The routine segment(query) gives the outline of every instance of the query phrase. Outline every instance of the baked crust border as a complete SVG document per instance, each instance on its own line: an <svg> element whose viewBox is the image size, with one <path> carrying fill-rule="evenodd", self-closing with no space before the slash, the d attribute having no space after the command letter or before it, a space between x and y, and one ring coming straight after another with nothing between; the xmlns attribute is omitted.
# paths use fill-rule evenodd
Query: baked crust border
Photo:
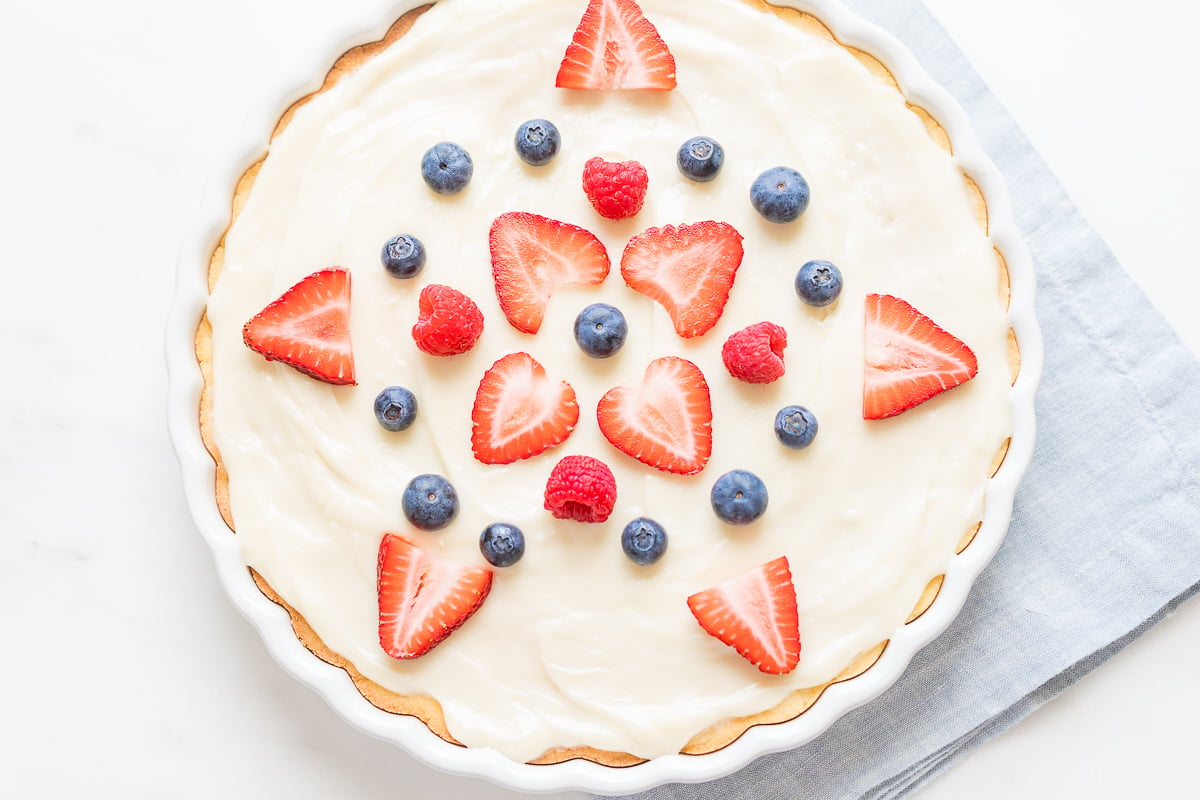
<svg viewBox="0 0 1200 800"><path fill-rule="evenodd" d="M396 694L362 675L352 664L325 644L301 614L283 599L256 570L246 567L262 595L288 612L295 636L315 657L346 672L363 698L382 711L417 718L446 743L464 747L449 733L440 704L432 696ZM839 674L824 684L795 690L777 705L757 713L718 722L695 735L680 753L687 755L703 755L726 748L753 727L788 722L807 712L831 685L854 679L874 667L891 642L885 639L861 654ZM929 137L951 157L955 152L947 129L927 110L909 100L892 71L874 55L841 41L824 22L811 13L758 0L738 0L764 13L771 13L809 33L834 42L855 57L873 75L905 98L907 108L921 120ZM231 534L237 533L229 503L228 475L212 434L212 327L204 310L194 336L195 357L203 379L198 412L200 436L215 465L214 494L218 510ZM285 129L298 109L406 34L432 2L408 10L393 23L381 39L353 47L337 58L318 88L295 101L281 115L270 134L271 141ZM226 236L241 211L267 154L262 154L239 176L232 196L228 222L208 260L208 290L211 295L223 265ZM630 767L647 760L629 753L577 746L551 749L528 764L545 766L579 758L609 767ZM909 625L924 615L935 603L946 577L944 573L930 579L904 623ZM988 206L983 191L965 169L960 169L984 236L990 235ZM1012 299L1008 262L998 247L994 247L997 263L997 292L1006 313ZM1021 370L1020 346L1014 328L1009 328L1007 357L1012 385L1016 383ZM986 479L992 479L1002 466L1011 444L1011 436L998 448ZM953 553L961 554L971 545L982 526L982 519L964 533Z"/></svg>

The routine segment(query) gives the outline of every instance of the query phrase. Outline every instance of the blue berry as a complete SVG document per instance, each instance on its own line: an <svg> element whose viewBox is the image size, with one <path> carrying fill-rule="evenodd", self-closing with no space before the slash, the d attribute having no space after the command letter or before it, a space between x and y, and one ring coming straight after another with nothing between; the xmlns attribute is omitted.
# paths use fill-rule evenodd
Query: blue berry
<svg viewBox="0 0 1200 800"><path fill-rule="evenodd" d="M667 550L667 534L659 523L644 517L639 517L627 524L623 530L621 540L623 551L636 564L646 566L657 562Z"/></svg>
<svg viewBox="0 0 1200 800"><path fill-rule="evenodd" d="M720 144L708 137L700 136L688 140L680 148L677 155L677 164L682 174L693 181L706 182L714 179L723 165L724 151Z"/></svg>
<svg viewBox="0 0 1200 800"><path fill-rule="evenodd" d="M393 277L401 279L411 279L421 272L425 264L426 258L425 248L419 240L410 235L402 234L389 239L382 250L381 259L384 266Z"/></svg>
<svg viewBox="0 0 1200 800"><path fill-rule="evenodd" d="M374 404L375 415L381 426L388 431L396 432L405 430L411 426L417 414L417 401L413 393L404 387L396 386L388 386L376 398Z"/></svg>
<svg viewBox="0 0 1200 800"><path fill-rule="evenodd" d="M522 531L514 525L499 522L488 525L481 534L479 544L482 555L492 565L498 567L507 567L516 563L522 558L525 548L525 541Z"/></svg>
<svg viewBox="0 0 1200 800"><path fill-rule="evenodd" d="M577 317L574 326L575 338L581 349L589 356L599 359L611 357L623 346L627 335L627 325L624 315L617 308L601 303L588 305Z"/></svg>
<svg viewBox="0 0 1200 800"><path fill-rule="evenodd" d="M402 500L402 506L405 516L414 527L426 531L434 531L445 527L456 517L459 507L456 491L447 479L439 475L425 474L413 478L405 489Z"/></svg>
<svg viewBox="0 0 1200 800"><path fill-rule="evenodd" d="M429 188L440 194L455 194L462 190L471 180L473 173L473 162L468 153L460 146L451 142L441 142L428 149L423 156L421 165L422 175Z"/></svg>
<svg viewBox="0 0 1200 800"><path fill-rule="evenodd" d="M523 161L533 166L542 166L548 163L556 156L561 144L561 136L556 126L546 119L533 119L524 123L518 128L515 138L515 146L518 154Z"/></svg>
<svg viewBox="0 0 1200 800"><path fill-rule="evenodd" d="M842 288L842 278L840 270L831 262L820 260L814 260L806 263L800 268L795 279L795 290L799 297L808 305L822 307L832 304L840 295Z"/></svg>
<svg viewBox="0 0 1200 800"><path fill-rule="evenodd" d="M801 449L807 447L812 442L818 431L818 424L814 415L806 408L796 405L782 407L775 419L775 433L779 440L784 446L794 449Z"/></svg>
<svg viewBox="0 0 1200 800"><path fill-rule="evenodd" d="M715 482L711 491L711 502L714 512L722 521L732 525L748 525L761 517L767 508L768 500L767 490L762 480L749 471L739 469L724 474Z"/></svg>
<svg viewBox="0 0 1200 800"><path fill-rule="evenodd" d="M750 194L752 203L758 212L767 220L774 223L787 223L795 220L807 209L810 198L810 187L802 175L794 169L780 166L766 170L753 183Z"/></svg>

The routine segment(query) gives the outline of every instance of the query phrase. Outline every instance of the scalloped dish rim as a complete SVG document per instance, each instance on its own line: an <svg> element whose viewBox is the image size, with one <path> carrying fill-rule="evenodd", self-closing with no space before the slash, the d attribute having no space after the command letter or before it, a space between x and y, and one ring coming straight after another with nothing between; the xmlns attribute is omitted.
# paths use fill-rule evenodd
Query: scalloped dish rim
<svg viewBox="0 0 1200 800"><path fill-rule="evenodd" d="M730 774L761 755L797 747L816 738L847 712L877 697L898 679L915 653L939 635L957 617L976 578L998 550L1010 523L1014 497L1032 456L1035 434L1034 401L1043 366L1043 346L1034 308L1035 275L1031 257L1017 226L1005 181L977 141L966 114L949 93L930 78L913 55L890 34L857 16L835 0L805 0L775 4L814 15L846 48L862 51L882 63L909 103L927 111L949 136L957 164L986 202L987 231L1009 272L1009 319L1021 367L1009 395L1013 426L1007 454L986 487L983 522L953 558L942 580L904 626L888 639L876 661L863 674L825 686L818 700L792 720L753 726L729 745L702 755L673 754L626 766L608 766L580 759L550 764L521 764L483 748L467 748L443 740L416 718L382 712L360 694L346 672L315 657L295 635L289 614L260 591L219 511L214 491L216 465L202 441L198 417L203 382L193 343L207 303L209 260L230 222L230 200L244 171L261 158L273 131L295 102L320 88L326 73L266 88L262 96L272 98L246 124L207 184L192 232L179 254L175 295L166 334L168 377L168 427L181 467L186 497L194 521L212 550L222 584L235 606L256 626L273 658L288 672L318 692L347 721L368 734L396 744L427 765L446 772L481 777L510 788L535 792L578 790L606 794L632 793L670 782L698 783ZM378 8L374 19L360 26L347 19L339 36L302 63L331 66L352 47L381 40L395 19L380 20Z"/></svg>

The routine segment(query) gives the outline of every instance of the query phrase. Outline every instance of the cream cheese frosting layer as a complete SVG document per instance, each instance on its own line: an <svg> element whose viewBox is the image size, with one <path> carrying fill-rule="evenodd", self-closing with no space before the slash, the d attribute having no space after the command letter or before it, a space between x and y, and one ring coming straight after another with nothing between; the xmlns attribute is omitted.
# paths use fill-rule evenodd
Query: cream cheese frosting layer
<svg viewBox="0 0 1200 800"><path fill-rule="evenodd" d="M960 538L980 519L988 465L1009 431L1006 316L997 293L997 262L956 162L935 144L902 98L838 45L736 0L645 0L641 5L675 55L679 87L665 94L556 90L554 76L585 2L441 0L397 42L300 108L271 147L225 243L223 266L207 310L214 330L212 431L228 474L230 505L245 558L330 647L387 690L435 696L456 739L525 762L556 746L589 746L648 757L672 753L713 722L770 708L796 689L823 684L902 625L929 579L945 571ZM380 537L394 531L443 556L483 567L478 534L492 521L513 522L527 535L525 559L498 574L480 612L426 656L402 663L378 647L375 571ZM595 405L610 387L638 383L649 361L668 354L690 358L707 376L713 400L713 458L698 476L659 473L618 452L598 432ZM617 268L625 242L648 227L708 220L728 222L744 236L745 257L724 314L711 333L681 341L661 307L625 286ZM875 292L901 296L972 347L981 365L977 378L895 418L862 421L863 298ZM525 210L584 226L603 241L615 266L603 286L559 288L536 337L516 332L500 312L491 277L487 231L495 216ZM507 467L478 464L470 451L470 412L480 376L501 355L524 351L576 389L582 418L565 444ZM299 279L330 265L350 269L353 285L351 327L358 386L331 387L250 352L241 341L242 324ZM788 556L796 585L802 648L798 669L786 676L764 675L695 624L686 596L780 555ZM422 286L450 284L477 301L486 319L482 340L466 355L438 359L419 353L410 335ZM546 477L559 457L590 454L611 466L619 488L610 521L591 525L553 519L541 506ZM641 161L651 176L645 207L632 220L605 221L591 209L580 186L583 163L593 156ZM719 348L730 333L765 319L787 329L786 376L767 387L738 383L722 367ZM761 220L749 202L749 185L762 170L778 165L797 167L812 185L812 204L799 222L780 226ZM450 527L432 534L412 530L401 513L401 493L412 476L428 471L448 476L460 495L461 511ZM707 500L714 479L732 468L750 469L765 480L771 499L764 518L744 529L718 523ZM571 334L575 314L591 302L610 302L627 316L630 336L617 357L599 362L582 355ZM474 158L474 180L459 196L435 196L420 179L420 154L442 139L460 143ZM816 257L839 264L846 283L840 301L825 310L806 307L791 290L797 268ZM618 543L623 524L641 514L659 520L671 538L665 558L648 569L629 562ZM527 167L512 147L517 126L534 116L551 119L562 132L563 148L549 167ZM691 183L674 166L679 144L704 133L725 147L725 168L711 183ZM374 396L391 383L409 387L421 405L416 424L399 435L382 430L372 412ZM429 261L416 281L393 280L380 265L380 247L398 232L423 240ZM813 409L821 429L813 445L799 452L780 447L771 428L776 410L791 403Z"/></svg>

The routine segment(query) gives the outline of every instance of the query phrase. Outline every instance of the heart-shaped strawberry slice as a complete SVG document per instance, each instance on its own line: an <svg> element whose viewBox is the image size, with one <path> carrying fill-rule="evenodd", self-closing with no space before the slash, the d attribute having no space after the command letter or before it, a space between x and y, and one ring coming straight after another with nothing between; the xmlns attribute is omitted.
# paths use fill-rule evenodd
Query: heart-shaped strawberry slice
<svg viewBox="0 0 1200 800"><path fill-rule="evenodd" d="M502 311L515 329L535 335L540 328L552 294L561 285L575 284L596 285L602 283L610 272L610 261L605 247L594 234L580 227L531 213L509 211L494 220L489 233L489 244L496 292Z"/></svg>
<svg viewBox="0 0 1200 800"><path fill-rule="evenodd" d="M567 382L550 379L542 365L525 352L503 356L489 368L480 382L472 412L472 449L476 459L485 464L506 464L534 456L566 440L578 421L579 410L574 389Z"/></svg>
<svg viewBox="0 0 1200 800"><path fill-rule="evenodd" d="M652 467L677 474L696 474L704 468L711 454L712 438L711 428L712 414L709 387L700 369L690 361L677 357L663 357L653 361L647 366L642 382L635 386L619 386L608 391L599 402L597 416L600 429L609 442L623 452Z"/></svg>
<svg viewBox="0 0 1200 800"><path fill-rule="evenodd" d="M621 274L630 288L651 298L666 310L678 335L683 338L702 336L715 326L722 315L744 255L743 238L737 230L727 223L708 220L695 223L650 228L629 240L621 258Z"/></svg>

